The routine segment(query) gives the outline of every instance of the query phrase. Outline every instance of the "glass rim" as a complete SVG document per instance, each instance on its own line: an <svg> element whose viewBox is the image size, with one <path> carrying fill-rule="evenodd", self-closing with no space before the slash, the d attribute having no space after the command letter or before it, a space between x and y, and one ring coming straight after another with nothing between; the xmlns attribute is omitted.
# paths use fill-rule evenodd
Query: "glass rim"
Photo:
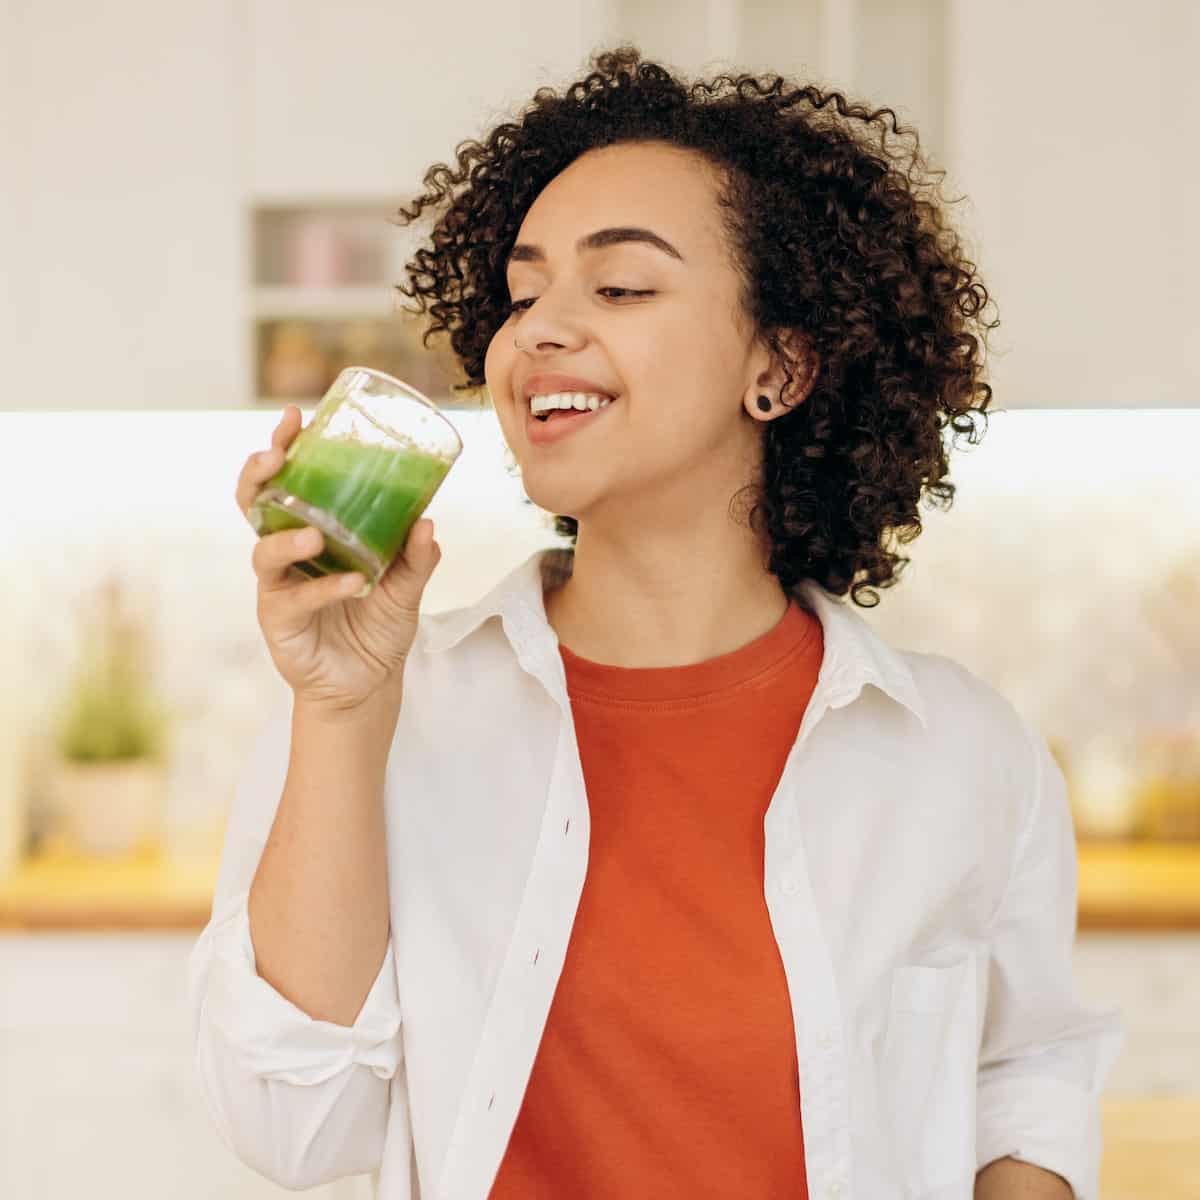
<svg viewBox="0 0 1200 1200"><path fill-rule="evenodd" d="M456 456L461 454L464 444L458 431L432 400L411 385L378 369L363 366L349 365L339 371L338 378L348 372L362 372L379 378L395 386L428 408L432 414L447 426L458 445ZM356 402L356 397L347 394L346 399Z"/></svg>

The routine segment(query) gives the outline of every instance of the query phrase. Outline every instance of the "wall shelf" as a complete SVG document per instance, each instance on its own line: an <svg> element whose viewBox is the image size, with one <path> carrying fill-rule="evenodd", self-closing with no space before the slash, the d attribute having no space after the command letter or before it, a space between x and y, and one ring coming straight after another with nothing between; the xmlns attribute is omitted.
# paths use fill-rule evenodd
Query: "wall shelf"
<svg viewBox="0 0 1200 1200"><path fill-rule="evenodd" d="M255 317L265 320L281 320L302 318L317 319L386 319L395 314L403 318L403 313L398 307L399 294L389 285L323 287L273 286L257 287L252 294L252 310Z"/></svg>
<svg viewBox="0 0 1200 1200"><path fill-rule="evenodd" d="M401 379L427 396L450 394L459 369L446 342L426 347L421 340L427 322L408 311L395 285L406 277L405 240L392 221L395 205L367 200L255 204L249 215L249 357L251 369L248 391L258 406L275 407L288 403L314 407L341 370L350 365L371 367Z"/></svg>

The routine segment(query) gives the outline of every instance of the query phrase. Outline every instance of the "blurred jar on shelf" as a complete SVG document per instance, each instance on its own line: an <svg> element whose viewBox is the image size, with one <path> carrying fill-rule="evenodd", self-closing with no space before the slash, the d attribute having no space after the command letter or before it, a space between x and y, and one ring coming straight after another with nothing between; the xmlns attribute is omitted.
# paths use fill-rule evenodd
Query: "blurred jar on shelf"
<svg viewBox="0 0 1200 1200"><path fill-rule="evenodd" d="M321 396L331 381L331 371L328 357L311 331L302 322L283 322L272 329L262 367L263 383L266 394L273 398L312 398Z"/></svg>
<svg viewBox="0 0 1200 1200"><path fill-rule="evenodd" d="M1147 733L1139 737L1136 748L1137 779L1135 789L1135 801L1137 832L1141 837L1164 840L1200 839L1200 730L1164 729Z"/></svg>
<svg viewBox="0 0 1200 1200"><path fill-rule="evenodd" d="M385 354L380 333L379 321L361 320L348 322L341 326L337 340L337 347L334 366L338 371L352 365L361 365L382 369L379 365Z"/></svg>
<svg viewBox="0 0 1200 1200"><path fill-rule="evenodd" d="M352 251L338 222L329 215L321 213L307 213L296 217L290 246L289 281L296 286L329 287L345 284L350 274Z"/></svg>

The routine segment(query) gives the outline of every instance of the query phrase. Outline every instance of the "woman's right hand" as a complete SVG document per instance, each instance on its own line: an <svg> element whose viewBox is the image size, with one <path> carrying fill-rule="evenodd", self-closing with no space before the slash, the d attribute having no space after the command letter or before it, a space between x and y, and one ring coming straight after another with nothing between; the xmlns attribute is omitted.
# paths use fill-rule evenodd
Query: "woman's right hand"
<svg viewBox="0 0 1200 1200"><path fill-rule="evenodd" d="M257 618L275 666L297 697L338 715L355 709L391 683L400 686L403 666L417 633L421 595L441 557L432 521L424 517L414 524L403 548L381 580L364 599L353 598L364 582L360 574L335 573L313 580L290 565L317 555L323 547L323 534L312 526L260 536L252 552L252 565L258 579ZM244 516L263 485L282 468L286 450L300 430L302 415L297 406L287 405L273 433L271 449L249 456L238 477L235 498Z"/></svg>

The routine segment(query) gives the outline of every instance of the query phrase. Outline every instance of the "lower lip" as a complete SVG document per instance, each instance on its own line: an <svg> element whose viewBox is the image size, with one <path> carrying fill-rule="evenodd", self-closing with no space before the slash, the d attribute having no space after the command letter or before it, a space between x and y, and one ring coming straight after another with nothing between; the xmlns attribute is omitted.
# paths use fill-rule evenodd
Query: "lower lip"
<svg viewBox="0 0 1200 1200"><path fill-rule="evenodd" d="M564 417L554 417L544 422L540 421L533 417L531 410L527 410L527 437L530 442L537 445L543 445L557 442L574 432L593 423L606 412L610 410L617 401L615 399L603 408L592 411L578 411Z"/></svg>

